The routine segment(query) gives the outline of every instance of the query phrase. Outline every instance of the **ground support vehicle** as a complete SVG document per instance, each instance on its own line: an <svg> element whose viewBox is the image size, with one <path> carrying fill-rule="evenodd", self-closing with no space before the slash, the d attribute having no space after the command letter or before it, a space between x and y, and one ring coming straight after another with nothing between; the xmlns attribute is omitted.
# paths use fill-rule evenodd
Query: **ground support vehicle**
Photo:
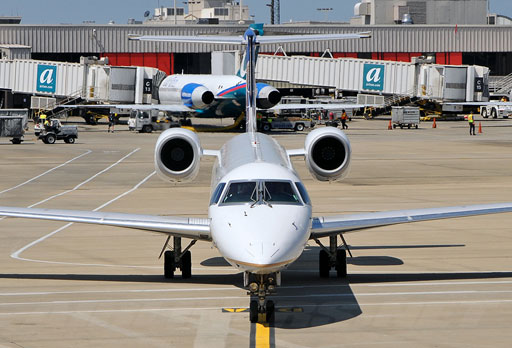
<svg viewBox="0 0 512 348"><path fill-rule="evenodd" d="M78 137L78 127L71 125L62 126L59 120L55 119L51 119L49 124L45 125L44 129L40 133L38 137L40 139L46 144L54 144L56 140L64 140L65 143L73 144Z"/></svg>
<svg viewBox="0 0 512 348"><path fill-rule="evenodd" d="M419 125L420 119L420 109L417 107L409 107L402 106L398 107L392 107L392 120L393 128L400 127L401 129L405 127L409 128L413 127L417 129Z"/></svg>
<svg viewBox="0 0 512 348"><path fill-rule="evenodd" d="M289 117L270 117L266 118L262 118L261 120L258 120L258 128L264 132L269 132L270 130L281 129L287 129L297 131L302 131L306 128L312 128L315 126L315 122L311 118Z"/></svg>
<svg viewBox="0 0 512 348"><path fill-rule="evenodd" d="M181 125L177 122L173 121L170 117L166 117L158 112L134 111L129 116L128 124L129 130L133 131L137 131L140 133L150 133L154 131L161 130L165 130L172 127L178 127Z"/></svg>
<svg viewBox="0 0 512 348"><path fill-rule="evenodd" d="M14 144L20 144L23 140L24 133L27 128L28 116L28 109L2 109L0 112L0 137L11 137L10 141Z"/></svg>
<svg viewBox="0 0 512 348"><path fill-rule="evenodd" d="M512 115L512 107L510 106L496 105L485 105L480 107L480 113L483 118L487 118L489 117L496 118L500 117L503 118L507 118Z"/></svg>

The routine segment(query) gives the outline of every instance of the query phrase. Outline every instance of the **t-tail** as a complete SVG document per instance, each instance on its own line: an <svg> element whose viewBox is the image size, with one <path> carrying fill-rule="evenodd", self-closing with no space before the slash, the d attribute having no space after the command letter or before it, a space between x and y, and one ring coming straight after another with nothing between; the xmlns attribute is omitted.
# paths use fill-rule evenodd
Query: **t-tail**
<svg viewBox="0 0 512 348"><path fill-rule="evenodd" d="M247 75L247 65L249 61L249 58L246 50L244 54L241 66L236 75L244 79L246 79ZM252 24L249 26L249 30L252 29L256 32L258 36L262 36L264 33L263 26L265 25L261 24ZM256 65L258 55L259 53L259 45L257 45L255 51L255 58L254 60ZM243 37L246 37L245 33Z"/></svg>
<svg viewBox="0 0 512 348"><path fill-rule="evenodd" d="M255 71L258 47L257 36L260 35L260 30L263 31L263 25L259 25L255 28L254 26L250 26L244 34L244 38L247 44L244 60L242 67L245 66L246 74L246 130L250 133L254 133L257 131L256 108L257 88L256 84Z"/></svg>

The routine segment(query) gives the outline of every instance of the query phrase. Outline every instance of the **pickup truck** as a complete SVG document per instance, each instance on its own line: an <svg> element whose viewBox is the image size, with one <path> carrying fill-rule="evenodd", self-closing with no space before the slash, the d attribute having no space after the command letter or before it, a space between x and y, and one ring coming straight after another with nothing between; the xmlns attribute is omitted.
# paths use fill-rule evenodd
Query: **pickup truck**
<svg viewBox="0 0 512 348"><path fill-rule="evenodd" d="M297 131L302 131L306 128L312 128L315 126L315 122L311 118L289 117L269 117L267 118L263 118L260 120L258 120L258 128L264 132L268 132L274 129L287 129Z"/></svg>

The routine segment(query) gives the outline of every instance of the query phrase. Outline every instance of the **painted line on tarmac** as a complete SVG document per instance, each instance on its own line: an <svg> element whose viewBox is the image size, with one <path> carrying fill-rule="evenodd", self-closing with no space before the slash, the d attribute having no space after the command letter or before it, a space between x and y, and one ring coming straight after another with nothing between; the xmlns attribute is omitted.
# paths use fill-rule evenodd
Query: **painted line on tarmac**
<svg viewBox="0 0 512 348"><path fill-rule="evenodd" d="M140 148L136 148L131 152L123 157L119 160L106 168L97 173L86 180L77 185L73 188L69 190L64 191L58 194L52 196L29 206L26 208L32 208L36 206L49 201L60 196L62 196L69 193L74 191L93 180L97 177L111 169L116 166L129 157L135 153L140 150Z"/></svg>
<svg viewBox="0 0 512 348"><path fill-rule="evenodd" d="M48 170L43 173L36 176L22 183L8 189L6 189L2 191L0 191L0 195L1 194L11 191L27 184L55 170L67 165L68 164L82 157L91 153L92 153L92 150L87 150L86 152L67 161L55 167Z"/></svg>
<svg viewBox="0 0 512 348"><path fill-rule="evenodd" d="M306 308L316 308L327 307L332 308L370 306L400 306L411 305L409 306L424 305L485 305L512 304L512 300L487 300L469 301L436 301L414 302L391 302L369 303L365 303L327 304L322 304L318 305L314 304L298 304L298 306ZM222 307L192 307L170 308L156 308L134 309L117 309L95 310L52 311L12 312L0 312L0 317L4 316L27 315L41 315L60 314L65 315L77 313L129 313L152 312L182 311L186 312L195 311L216 310L217 311L222 310ZM305 311L303 315L312 315L306 312Z"/></svg>
<svg viewBox="0 0 512 348"><path fill-rule="evenodd" d="M178 292L226 291L240 291L241 289L237 287L201 287L199 288L175 288L153 289L132 289L110 290L98 290L60 291L50 291L28 292L4 293L0 293L0 296L24 296L47 295L81 294L109 294L132 293L162 293L169 292L173 293ZM511 284L512 281L492 281L488 282L456 282L452 283L448 282L439 283L407 284L402 283L392 284L384 284L385 287L401 287L410 285L417 286L426 285L424 286L441 285L458 285L462 286L471 285L488 285ZM351 286L364 287L379 287L379 285L369 284L338 284L334 285L315 285L293 286L284 286L277 288L282 290L293 289L324 288L342 288Z"/></svg>
<svg viewBox="0 0 512 348"><path fill-rule="evenodd" d="M48 263L48 261L27 259L20 257L20 254L35 245L43 241L61 231L72 225L74 223L69 223L52 232L30 243L18 250L11 254L12 258L25 261ZM72 189L68 190L37 203L29 207L29 208L47 201L51 199L76 190L83 185L89 182L98 176L102 174L111 169L136 152L140 150L140 148L137 148L113 164L76 186ZM153 172L145 178L130 190L118 196L114 199L102 205L94 210L95 211L99 210L107 205L112 203L118 199L135 190L152 177L156 173Z"/></svg>
<svg viewBox="0 0 512 348"><path fill-rule="evenodd" d="M501 291L487 290L479 291L449 291L427 292L401 292L379 293L350 293L342 294L338 293L324 294L292 295L277 295L272 297L276 299L281 299L328 298L347 298L370 297L399 296L422 296L445 295L471 295L494 294L511 294L512 290L505 290ZM247 299L247 296L217 296L215 297L183 297L161 298L143 298L117 299L77 300L66 300L44 301L0 303L0 307L19 305L39 305L72 304L95 303L130 303L135 302L139 303L146 302L154 302L159 301L164 302L187 301L234 300ZM511 299L502 301L512 301ZM337 304L330 304L334 306Z"/></svg>

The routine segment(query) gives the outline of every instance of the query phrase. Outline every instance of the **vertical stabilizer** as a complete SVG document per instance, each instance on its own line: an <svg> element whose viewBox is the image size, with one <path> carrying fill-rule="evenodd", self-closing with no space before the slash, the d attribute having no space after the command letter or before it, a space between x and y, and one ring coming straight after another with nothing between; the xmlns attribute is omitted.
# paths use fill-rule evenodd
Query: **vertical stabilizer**
<svg viewBox="0 0 512 348"><path fill-rule="evenodd" d="M242 62L238 71L236 75L244 79L246 79L247 75L247 69L248 59L247 50L244 54ZM263 28L263 24L251 24L248 29L252 29L257 32L257 35L262 36L264 32ZM259 53L259 45L256 46L255 54L255 58L254 61L256 65L258 55Z"/></svg>

